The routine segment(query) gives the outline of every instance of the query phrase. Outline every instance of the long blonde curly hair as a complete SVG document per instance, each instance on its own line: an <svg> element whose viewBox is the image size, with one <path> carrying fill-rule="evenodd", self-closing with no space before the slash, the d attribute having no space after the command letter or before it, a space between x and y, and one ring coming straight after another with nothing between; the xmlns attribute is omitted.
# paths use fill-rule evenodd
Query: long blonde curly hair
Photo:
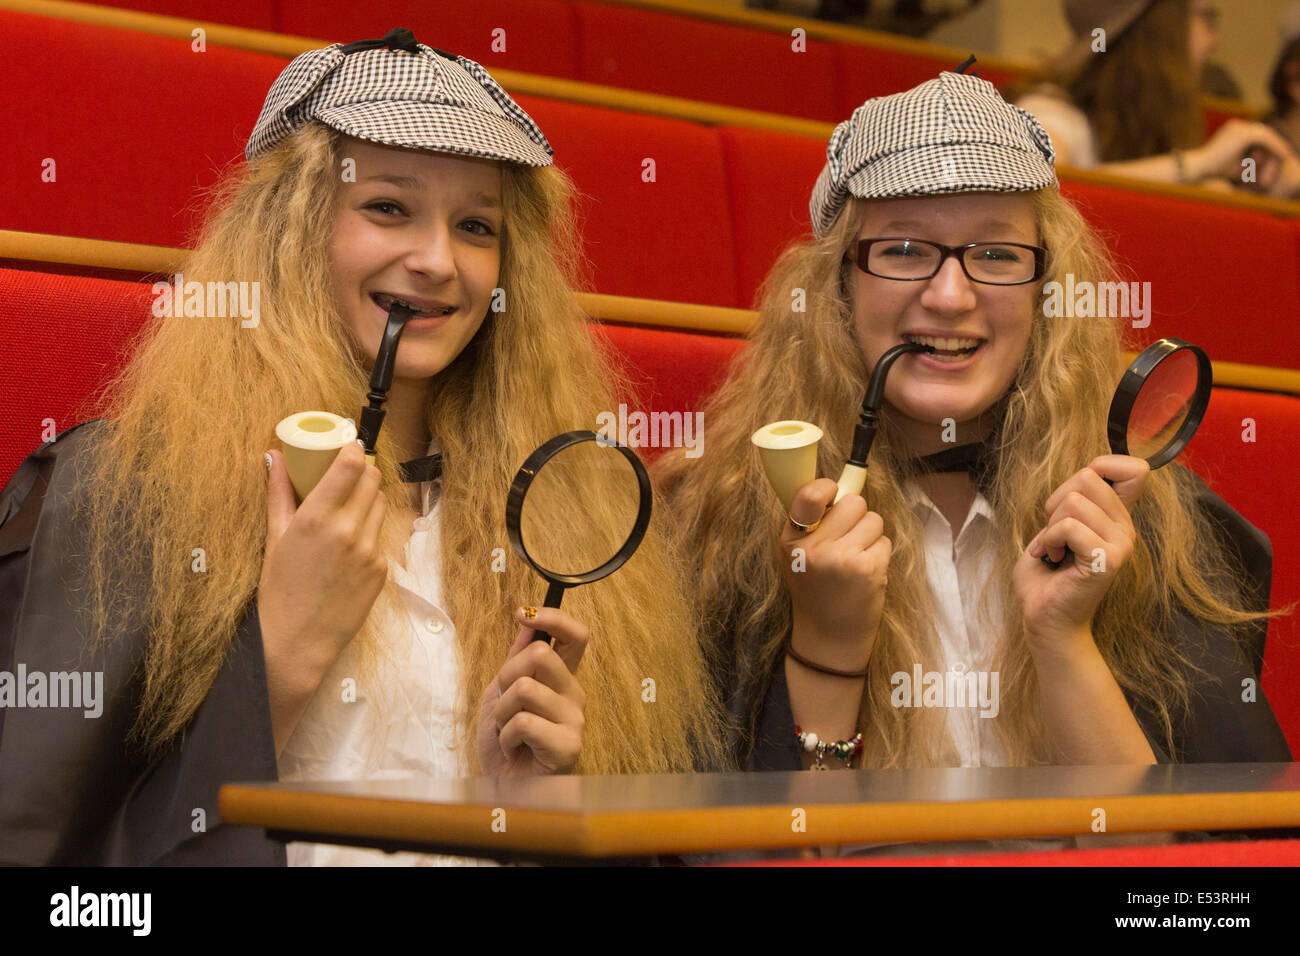
<svg viewBox="0 0 1300 956"><path fill-rule="evenodd" d="M783 253L764 286L760 314L726 381L703 407L711 454L698 460L666 455L657 465L657 475L667 486L693 570L714 679L738 704L733 750L742 761L752 746L760 712L791 626L790 598L780 573L777 537L786 514L766 478L749 436L771 420L804 419L823 426L818 474L835 476L843 464L869 373L856 340L846 252L858 234L867 203L854 198L823 239L796 241ZM998 590L1004 615L993 669L1000 674L1001 712L992 721L1011 764L1050 762L1012 569L1041 525L1044 502L1063 481L1097 455L1108 453L1106 419L1113 388L1123 367L1120 327L1109 321L1079 317L1043 318L1040 300L1017 376L997 411L996 470L988 493L998 531L996 571L986 587ZM1243 574L1221 552L1208 521L1192 503L1196 479L1177 465L1152 472L1133 517L1140 537L1135 552L1115 580L1092 622L1095 641L1122 689L1150 708L1172 756L1176 721L1189 702L1188 663L1175 647L1173 620L1180 610L1233 630L1241 640L1262 615L1245 610ZM925 576L922 529L904 494L904 483L915 474L886 415L870 456L865 498L883 518L893 546L884 614L870 661L859 717L866 744L864 766L949 766L959 762L940 709L892 707L890 676L922 662L926 670L945 671ZM1101 242L1073 206L1053 188L1032 193L1034 217L1048 256L1044 281L1102 281L1118 278ZM806 313L791 310L794 289L806 290Z"/></svg>
<svg viewBox="0 0 1300 956"><path fill-rule="evenodd" d="M273 444L275 423L297 410L322 409L353 416L364 403L369 374L331 296L327 256L341 157L340 134L310 122L264 156L230 173L214 197L214 211L182 270L187 280L261 282L261 319L257 328L241 328L238 320L163 318L146 331L128 366L107 388L104 429L81 507L89 537L87 604L94 637L107 642L131 627L146 627L149 637L132 743L155 755L180 735L211 687L259 584L266 530L266 475L261 453ZM444 456L441 540L443 589L455 627L462 682L456 710L462 744L472 743L479 696L502 664L517 630L512 609L541 602L544 584L510 552L504 519L506 491L516 470L535 447L556 433L594 426L598 412L614 408L626 388L595 344L574 293L573 186L563 171L502 164L504 226L499 283L508 308L489 314L471 343L434 381L426 421ZM564 606L593 634L578 676L587 696L584 742L577 772L602 773L680 771L711 762L715 715L692 619L657 516L639 551L620 571L597 583L570 591ZM406 498L394 449L382 433L376 451L390 505L384 536L394 557L408 530L394 526ZM606 530L621 522L610 472L589 474L584 520ZM389 581L357 638L374 662L385 645L382 621L399 606ZM205 548L207 573L191 571L191 551ZM509 556L503 574L491 567L499 548ZM642 698L645 679L655 680L653 702Z"/></svg>

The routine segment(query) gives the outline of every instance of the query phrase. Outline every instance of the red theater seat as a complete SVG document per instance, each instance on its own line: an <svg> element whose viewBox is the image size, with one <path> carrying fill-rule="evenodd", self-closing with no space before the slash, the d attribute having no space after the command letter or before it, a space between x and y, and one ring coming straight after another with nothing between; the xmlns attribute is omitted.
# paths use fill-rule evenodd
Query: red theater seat
<svg viewBox="0 0 1300 956"><path fill-rule="evenodd" d="M1196 866L1300 866L1300 840L1261 840L1173 844L1165 846L1147 846L1012 853L952 854L915 857L765 861L737 865L758 866L828 866L835 867L998 866L1137 867Z"/></svg>
<svg viewBox="0 0 1300 956"><path fill-rule="evenodd" d="M1135 190L1116 189L1066 180L1062 190L1101 233L1131 280L1151 283L1152 315L1149 328L1131 329L1133 341L1143 345L1167 335L1187 338L1206 349L1215 359L1250 364L1295 367L1300 351L1300 329L1294 316L1300 299L1300 220L1278 218L1265 213L1163 197Z"/></svg>
<svg viewBox="0 0 1300 956"><path fill-rule="evenodd" d="M429 3L425 0L390 0L375 6L312 0L276 0L281 33L340 42L382 36L395 27L408 27L422 43L479 61L489 70L504 69L568 78L579 78L578 35L573 4L559 0L475 0L469 3Z"/></svg>
<svg viewBox="0 0 1300 956"><path fill-rule="evenodd" d="M287 64L282 58L208 45L205 52L192 52L190 41L0 10L0 55L5 63L8 124L15 133L0 152L0 228L171 246L187 246L199 221L198 191L215 183L219 169L240 157L273 81ZM53 168L54 181L42 179L46 168Z"/></svg>
<svg viewBox="0 0 1300 956"><path fill-rule="evenodd" d="M557 162L571 175L584 195L581 205L585 246L593 268L592 287L605 293L727 306L738 305L735 252L725 164L715 129L686 122L519 95L518 102L535 118L556 149ZM652 168L655 181L646 181Z"/></svg>
<svg viewBox="0 0 1300 956"><path fill-rule="evenodd" d="M580 33L580 66L577 78L588 82L763 111L830 121L838 120L840 98L833 43L805 37L805 50L797 53L791 33L762 30L611 4L574 2Z"/></svg>

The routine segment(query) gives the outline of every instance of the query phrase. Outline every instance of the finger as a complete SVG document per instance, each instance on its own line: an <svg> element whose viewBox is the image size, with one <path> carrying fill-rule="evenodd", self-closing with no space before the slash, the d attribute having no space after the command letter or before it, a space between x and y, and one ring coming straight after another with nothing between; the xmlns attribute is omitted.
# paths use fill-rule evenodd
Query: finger
<svg viewBox="0 0 1300 956"><path fill-rule="evenodd" d="M892 543L890 539L882 535L869 547L865 549L857 559L862 569L870 575L877 587L886 585L889 562L892 555Z"/></svg>
<svg viewBox="0 0 1300 956"><path fill-rule="evenodd" d="M544 642L533 641L504 664L498 673L497 680L503 696L516 681L524 677L530 677L546 685L556 692L580 701L585 701L585 696L572 672L554 649Z"/></svg>
<svg viewBox="0 0 1300 956"><path fill-rule="evenodd" d="M1045 554L1052 560L1058 562L1063 559L1066 548L1074 553L1075 565L1090 571L1094 550L1100 548L1105 552L1105 542L1094 532L1080 521L1072 517L1068 517L1048 527L1030 544L1030 554L1039 559Z"/></svg>
<svg viewBox="0 0 1300 956"><path fill-rule="evenodd" d="M831 505L838 490L836 484L828 478L822 478L806 484L800 488L792 501L789 516L804 525L812 525L820 522ZM790 529L788 521L785 528ZM795 534L802 534L796 530Z"/></svg>
<svg viewBox="0 0 1300 956"><path fill-rule="evenodd" d="M882 516L875 512L867 511L852 528L845 533L840 540L848 547L858 551L866 551L880 540L884 533L884 524Z"/></svg>
<svg viewBox="0 0 1300 956"><path fill-rule="evenodd" d="M522 626L505 658L507 662L517 655L532 643L535 632L535 628L528 626Z"/></svg>
<svg viewBox="0 0 1300 956"><path fill-rule="evenodd" d="M507 689L496 703L493 715L498 728L503 728L517 713L525 712L534 714L552 723L572 723L582 718L582 709L575 701L560 694L535 679L526 676L518 679Z"/></svg>
<svg viewBox="0 0 1300 956"><path fill-rule="evenodd" d="M363 472L353 487L350 495L339 511L340 517L358 528L362 527L376 499L385 497L380 490L382 475L377 466L363 462Z"/></svg>
<svg viewBox="0 0 1300 956"><path fill-rule="evenodd" d="M1068 518L1073 518L1078 520L1105 541L1118 541L1130 535L1131 524L1121 506L1120 510L1124 517L1120 523L1115 520L1094 501L1081 493L1075 492L1066 497L1047 521L1047 526L1056 525ZM1114 498L1114 492L1107 489Z"/></svg>
<svg viewBox="0 0 1300 956"><path fill-rule="evenodd" d="M1131 512L1141 494L1151 470L1146 460L1138 457L1121 455L1103 455L1093 460L1089 467L1110 483L1126 509Z"/></svg>
<svg viewBox="0 0 1300 956"><path fill-rule="evenodd" d="M1044 509L1048 525L1060 516L1062 505L1073 495L1080 495L1090 500L1103 510L1111 521L1123 525L1129 522L1128 512L1123 502L1112 487L1092 468L1088 467L1073 476L1065 483L1048 499Z"/></svg>
<svg viewBox="0 0 1300 956"><path fill-rule="evenodd" d="M533 714L523 712L515 715L501 730L500 739L501 750L509 757L521 746L526 746L540 764L551 769L568 769L576 762L581 750L581 731L569 725L555 724Z"/></svg>
<svg viewBox="0 0 1300 956"><path fill-rule="evenodd" d="M525 625L531 625L534 629L544 631L552 637L554 649L571 673L575 674L589 642L590 634L586 626L558 608L541 607L532 609L537 617L531 621L527 620L524 608L516 609L516 620Z"/></svg>
<svg viewBox="0 0 1300 956"><path fill-rule="evenodd" d="M361 539L363 544L378 545L388 502L385 494L380 493L376 495L370 505L362 527L362 535Z"/></svg>
<svg viewBox="0 0 1300 956"><path fill-rule="evenodd" d="M366 463L364 451L358 443L352 442L340 448L329 468L303 502L303 506L318 510L336 510L345 506L359 481L366 474Z"/></svg>
<svg viewBox="0 0 1300 956"><path fill-rule="evenodd" d="M277 450L268 452L272 465L268 473L267 498L267 545L273 544L281 538L297 510L296 496L281 452Z"/></svg>

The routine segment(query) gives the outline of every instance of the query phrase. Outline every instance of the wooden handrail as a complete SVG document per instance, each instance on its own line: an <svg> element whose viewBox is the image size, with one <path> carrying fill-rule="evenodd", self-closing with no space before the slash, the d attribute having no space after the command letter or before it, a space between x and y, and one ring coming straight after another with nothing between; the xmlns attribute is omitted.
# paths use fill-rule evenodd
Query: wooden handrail
<svg viewBox="0 0 1300 956"><path fill-rule="evenodd" d="M0 229L0 259L62 264L150 275L170 275L179 270L189 249L143 245ZM718 334L743 335L749 331L758 315L752 310L594 293L579 293L579 300L590 318L603 322L644 325ZM1300 395L1300 370L1215 361L1213 367L1216 385Z"/></svg>

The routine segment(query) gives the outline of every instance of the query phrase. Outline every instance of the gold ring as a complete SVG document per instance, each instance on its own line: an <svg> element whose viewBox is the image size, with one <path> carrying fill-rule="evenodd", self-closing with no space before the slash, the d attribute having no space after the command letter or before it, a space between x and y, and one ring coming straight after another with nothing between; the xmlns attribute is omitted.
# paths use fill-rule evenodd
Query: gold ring
<svg viewBox="0 0 1300 956"><path fill-rule="evenodd" d="M816 530L821 523L821 519L811 524L804 524L789 516L790 523L795 529L804 534L809 534Z"/></svg>

